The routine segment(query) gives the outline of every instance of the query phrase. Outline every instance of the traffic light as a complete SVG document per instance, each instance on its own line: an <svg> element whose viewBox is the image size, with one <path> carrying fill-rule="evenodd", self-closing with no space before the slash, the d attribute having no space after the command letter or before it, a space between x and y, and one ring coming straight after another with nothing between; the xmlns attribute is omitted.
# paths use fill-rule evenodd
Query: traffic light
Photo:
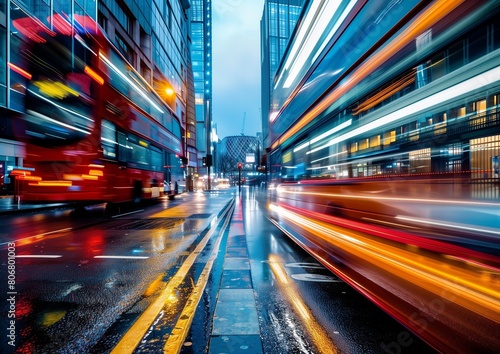
<svg viewBox="0 0 500 354"><path fill-rule="evenodd" d="M207 155L204 157L202 157L202 165L205 166L212 166L212 155Z"/></svg>
<svg viewBox="0 0 500 354"><path fill-rule="evenodd" d="M241 192L241 187L242 181L241 174L242 164L240 161L237 165L238 169L238 187L240 194Z"/></svg>

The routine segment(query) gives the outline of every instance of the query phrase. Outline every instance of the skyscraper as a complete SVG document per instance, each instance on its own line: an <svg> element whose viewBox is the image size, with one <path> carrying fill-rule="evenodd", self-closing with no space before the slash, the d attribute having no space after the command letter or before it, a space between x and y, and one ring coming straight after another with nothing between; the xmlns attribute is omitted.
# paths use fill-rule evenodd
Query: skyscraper
<svg viewBox="0 0 500 354"><path fill-rule="evenodd" d="M263 146L267 148L269 141L269 127L270 99L274 77L283 56L288 45L289 39L294 30L305 0L266 0L261 21L261 82L262 130Z"/></svg>
<svg viewBox="0 0 500 354"><path fill-rule="evenodd" d="M188 16L189 2L184 0L166 2L162 0L147 1L143 0L127 0L120 2L113 0L100 0L98 8L98 22L121 53L129 62L155 89L180 119L184 128L186 121L186 110L188 78L189 55L189 27Z"/></svg>
<svg viewBox="0 0 500 354"><path fill-rule="evenodd" d="M211 153L210 149L211 145L210 140L212 116L212 57L211 16L212 4L210 0L191 0L191 37L192 45L191 50L193 69L195 96L196 122L196 132L194 132L196 137L196 146L198 154L197 158L198 164L198 173L205 173L202 162L202 158Z"/></svg>

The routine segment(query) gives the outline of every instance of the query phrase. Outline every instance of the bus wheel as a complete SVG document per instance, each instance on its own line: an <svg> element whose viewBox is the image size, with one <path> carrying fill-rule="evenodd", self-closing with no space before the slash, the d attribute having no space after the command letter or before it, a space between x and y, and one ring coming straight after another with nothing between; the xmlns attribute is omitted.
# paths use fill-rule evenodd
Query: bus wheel
<svg viewBox="0 0 500 354"><path fill-rule="evenodd" d="M342 211L342 207L339 205L332 202L329 202L326 207L325 212L325 214L332 216L341 217L343 213Z"/></svg>
<svg viewBox="0 0 500 354"><path fill-rule="evenodd" d="M142 182L139 180L135 180L137 181L134 181L133 189L133 193L132 198L134 203L139 203L142 201L143 193L142 188L143 190Z"/></svg>
<svg viewBox="0 0 500 354"><path fill-rule="evenodd" d="M108 216L112 216L118 213L119 211L119 207L116 203L108 202L107 204L106 202L105 213Z"/></svg>
<svg viewBox="0 0 500 354"><path fill-rule="evenodd" d="M77 205L79 206L75 206L75 208L70 212L70 216L75 217L81 217L86 216L89 214L87 209L83 206Z"/></svg>

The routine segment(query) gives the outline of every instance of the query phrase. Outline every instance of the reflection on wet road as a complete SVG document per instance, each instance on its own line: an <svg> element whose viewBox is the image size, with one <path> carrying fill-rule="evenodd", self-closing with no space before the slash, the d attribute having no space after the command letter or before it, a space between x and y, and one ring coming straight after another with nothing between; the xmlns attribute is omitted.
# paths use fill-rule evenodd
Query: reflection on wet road
<svg viewBox="0 0 500 354"><path fill-rule="evenodd" d="M113 347L131 324L157 297L196 247L204 233L214 226L219 213L232 199L231 195L199 194L157 205L148 207L143 211L116 218L108 218L98 213L92 213L84 217L74 219L40 215L31 236L29 227L13 218L8 219L11 232L2 235L4 245L15 244L15 262L15 347L18 352L79 352L103 352ZM66 230L51 234L49 230L61 225L69 226ZM45 230L45 234L30 238L38 229ZM7 284L3 281L1 291L5 294ZM7 325L8 316L3 316L2 325ZM9 308L3 303L3 310L6 315ZM188 276L188 283L195 278ZM180 299L184 295L175 293Z"/></svg>
<svg viewBox="0 0 500 354"><path fill-rule="evenodd" d="M18 352L83 353L226 353L230 352L257 353L369 353L392 352L412 353L433 352L430 347L307 253L268 219L266 191L244 187L240 196L234 188L219 192L191 193L174 200L112 218L96 213L77 218L46 216L47 221L34 223L38 231L49 232L57 228L57 232L27 239L29 228L24 226L21 233L12 232L3 235L4 252L8 252L9 241L15 244L16 261L15 304L15 344ZM3 326L7 326L9 303L3 303ZM9 218L10 225L17 225L16 218ZM224 211L233 216L230 220L224 217ZM7 293L5 281L0 291ZM294 220L305 217L299 214Z"/></svg>
<svg viewBox="0 0 500 354"><path fill-rule="evenodd" d="M399 324L319 263L273 225L266 218L267 201L261 191L249 189L246 199L242 200L246 232L250 258L253 286L256 293L264 352L270 353L371 353L390 352L396 348L405 353L434 352L426 344ZM397 342L402 336L405 340L402 344Z"/></svg>

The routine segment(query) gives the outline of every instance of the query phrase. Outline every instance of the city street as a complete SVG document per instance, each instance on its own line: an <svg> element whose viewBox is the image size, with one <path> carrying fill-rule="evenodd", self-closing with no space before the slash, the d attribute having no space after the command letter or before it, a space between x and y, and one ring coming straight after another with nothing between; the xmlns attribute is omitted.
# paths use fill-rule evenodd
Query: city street
<svg viewBox="0 0 500 354"><path fill-rule="evenodd" d="M324 268L266 219L266 191L244 187L240 196L236 188L220 191L183 194L172 200L107 217L101 208L89 209L85 215L72 216L69 209L2 216L2 223L10 231L2 233L2 293L12 300L3 303L2 328L9 328L2 347L10 352L65 353L162 352L172 341L180 327L186 333L176 348L184 353L260 352L269 353L300 353L363 352L367 353L390 352L419 353L431 350L417 338L346 284ZM11 289L6 268L15 252L15 280ZM249 294L252 306L231 302L231 295L243 302L241 294ZM201 284L202 294L189 313L189 304ZM191 326L181 320L186 313L193 318ZM15 317L9 317L11 308L15 309ZM230 223L226 219L234 212Z"/></svg>
<svg viewBox="0 0 500 354"><path fill-rule="evenodd" d="M500 345L500 1L365 1L265 0L243 1L177 0L11 1L0 2L0 353L13 354L232 354L379 354L498 354Z"/></svg>

